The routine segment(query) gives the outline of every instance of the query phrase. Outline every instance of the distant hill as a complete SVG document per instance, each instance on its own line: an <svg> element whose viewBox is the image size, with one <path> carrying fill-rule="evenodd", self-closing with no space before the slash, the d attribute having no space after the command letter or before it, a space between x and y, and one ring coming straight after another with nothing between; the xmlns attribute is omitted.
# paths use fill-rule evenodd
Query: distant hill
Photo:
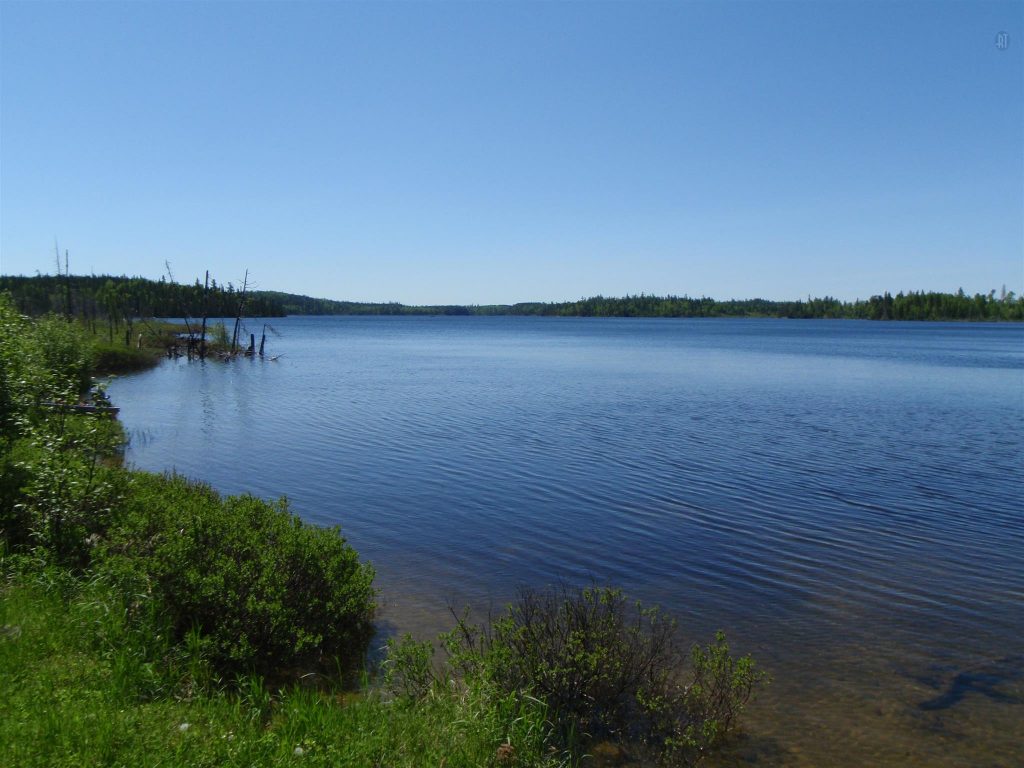
<svg viewBox="0 0 1024 768"><path fill-rule="evenodd" d="M725 317L848 318L879 320L933 320L1024 321L1024 299L1011 292L998 296L994 290L986 294L919 292L874 295L868 299L845 302L829 297L792 301L775 301L763 299L719 300L707 297L635 295L618 298L599 296L564 302L527 302L508 305L411 305L341 301L275 291L251 291L244 294L231 284L221 285L212 280L207 290L198 280L190 285L121 276L0 276L0 291L9 291L23 314L67 313L86 318L171 317L199 317L205 312L212 317L234 317L240 311L247 317L274 317L286 315L521 315L591 317Z"/></svg>
<svg viewBox="0 0 1024 768"><path fill-rule="evenodd" d="M396 303L370 303L332 300L274 291L259 291L255 293L282 307L285 313L291 315L466 315L475 314L470 307L454 305L439 305L413 306Z"/></svg>

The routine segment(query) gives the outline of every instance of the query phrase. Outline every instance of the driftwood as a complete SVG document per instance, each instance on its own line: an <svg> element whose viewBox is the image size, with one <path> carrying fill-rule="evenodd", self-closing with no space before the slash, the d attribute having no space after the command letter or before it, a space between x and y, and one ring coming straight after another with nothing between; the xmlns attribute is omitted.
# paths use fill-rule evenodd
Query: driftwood
<svg viewBox="0 0 1024 768"><path fill-rule="evenodd" d="M119 412L119 408L114 406L102 405L93 405L81 403L71 404L43 401L40 405L49 409L61 412L112 416L116 416Z"/></svg>

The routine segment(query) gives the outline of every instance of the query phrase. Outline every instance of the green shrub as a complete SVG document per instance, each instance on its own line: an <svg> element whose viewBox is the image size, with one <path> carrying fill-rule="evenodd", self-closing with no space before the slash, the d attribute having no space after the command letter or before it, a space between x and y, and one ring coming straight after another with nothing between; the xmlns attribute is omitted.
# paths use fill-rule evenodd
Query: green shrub
<svg viewBox="0 0 1024 768"><path fill-rule="evenodd" d="M6 546L9 551L23 551L31 545L29 512L24 503L25 495L25 488L32 480L30 465L39 455L26 440L9 441L0 441L0 543Z"/></svg>
<svg viewBox="0 0 1024 768"><path fill-rule="evenodd" d="M26 338L31 331L29 322L16 312L8 295L0 292L0 439L11 440L18 434L21 422L27 412L28 402L35 399L33 388L35 376L31 374L30 356L27 349Z"/></svg>
<svg viewBox="0 0 1024 768"><path fill-rule="evenodd" d="M405 634L398 639L389 638L387 642L387 653L383 665L383 681L385 689L397 696L416 700L426 697L434 686L443 682L436 674L432 661L434 650L432 644L427 641L416 641L410 634Z"/></svg>
<svg viewBox="0 0 1024 768"><path fill-rule="evenodd" d="M285 502L269 503L250 496L222 498L208 487L172 477L133 473L126 502L104 545L106 568L126 590L152 594L166 613L175 639L180 641L192 634L217 672L224 675L247 671L270 675L302 665L339 661L348 668L362 661L372 630L374 569L363 563L336 530L307 525L289 513Z"/></svg>
<svg viewBox="0 0 1024 768"><path fill-rule="evenodd" d="M53 399L74 402L88 391L91 383L92 363L92 345L81 327L77 324L55 316L49 316L37 319L32 325L33 334L33 349L39 354L38 365L45 379L45 385Z"/></svg>
<svg viewBox="0 0 1024 768"><path fill-rule="evenodd" d="M11 514L6 515L5 535L14 550L21 547L26 536L30 545L41 548L55 564L81 570L90 564L94 544L107 528L113 511L122 497L124 475L106 462L123 445L123 429L115 420L71 414L58 410L40 413L25 426L26 437L21 440L13 469L23 479Z"/></svg>
<svg viewBox="0 0 1024 768"><path fill-rule="evenodd" d="M93 346L81 326L51 315L31 321L16 312L7 294L0 294L0 437L12 437L22 432L27 419L38 414L40 404L50 402L74 403L89 390L91 383Z"/></svg>
<svg viewBox="0 0 1024 768"><path fill-rule="evenodd" d="M680 764L694 764L725 739L734 728L742 710L752 697L756 687L767 680L767 676L756 668L754 661L749 655L737 658L731 656L724 632L718 631L713 642L704 647L696 645L690 651L690 678L687 685L673 697L668 699L664 712L668 714L664 752L669 762ZM685 712L685 717L676 717L675 712Z"/></svg>
<svg viewBox="0 0 1024 768"><path fill-rule="evenodd" d="M77 568L87 565L90 552L89 537L101 531L118 495L100 458L111 455L124 440L119 423L71 414L51 403L75 403L91 386L92 347L79 325L51 316L31 321L15 312L7 296L0 295L0 447L0 536L12 551L21 551L38 546L58 563Z"/></svg>
<svg viewBox="0 0 1024 768"><path fill-rule="evenodd" d="M16 431L18 412L13 389L12 372L12 366L5 355L0 350L0 440L7 440L13 437ZM4 329L0 327L0 334Z"/></svg>
<svg viewBox="0 0 1024 768"><path fill-rule="evenodd" d="M500 692L533 696L543 701L565 747L573 749L594 740L611 739L642 750L653 749L661 763L692 766L712 751L736 725L737 717L764 676L749 657L733 658L721 632L707 648L694 647L689 654L679 642L676 624L657 610L627 600L619 590L601 586L574 590L563 586L541 591L523 590L505 614L487 626L473 626L463 619L444 639L452 667L468 679L487 678ZM390 677L422 689L423 655L410 641L395 646L390 661L399 668Z"/></svg>

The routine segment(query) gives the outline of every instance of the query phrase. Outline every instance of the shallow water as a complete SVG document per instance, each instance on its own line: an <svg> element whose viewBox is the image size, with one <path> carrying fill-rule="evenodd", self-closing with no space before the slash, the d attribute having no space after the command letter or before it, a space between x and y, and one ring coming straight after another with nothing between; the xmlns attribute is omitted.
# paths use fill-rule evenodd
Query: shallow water
<svg viewBox="0 0 1024 768"><path fill-rule="evenodd" d="M142 469L176 469L225 491L288 496L296 513L316 523L335 524L379 571L385 632L408 631L427 636L449 626L447 604L483 611L508 601L517 585L605 579L677 615L689 639L702 640L724 627L738 650L753 652L776 680L749 712L747 733L733 760L771 765L1024 765L1024 326L717 319L688 320L423 317L415 318L291 318L271 321L281 335L267 340L277 362L168 363L151 372L116 380L110 390L132 439L127 458Z"/></svg>

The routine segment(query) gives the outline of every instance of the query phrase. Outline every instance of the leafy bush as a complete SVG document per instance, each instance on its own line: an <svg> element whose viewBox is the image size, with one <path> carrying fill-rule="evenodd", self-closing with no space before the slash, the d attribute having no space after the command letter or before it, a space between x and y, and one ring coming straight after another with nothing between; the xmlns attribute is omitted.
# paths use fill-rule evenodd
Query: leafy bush
<svg viewBox="0 0 1024 768"><path fill-rule="evenodd" d="M30 515L24 504L24 489L32 480L30 465L40 455L25 441L12 441L6 444L0 443L0 513L0 546L5 546L12 551L23 551L31 545L30 526Z"/></svg>
<svg viewBox="0 0 1024 768"><path fill-rule="evenodd" d="M28 477L21 490L21 500L15 507L15 519L26 527L30 543L43 549L55 563L80 571L90 564L93 546L109 523L110 517L122 494L123 474L100 464L101 452L91 450L66 435L43 433L36 444L39 450L22 467ZM91 433L82 440L100 439ZM11 529L12 540L21 532Z"/></svg>
<svg viewBox="0 0 1024 768"><path fill-rule="evenodd" d="M0 437L4 450L0 463L0 535L12 552L38 546L58 563L80 569L89 561L89 537L101 531L118 494L99 459L110 454L122 443L123 433L116 422L72 415L52 403L76 403L91 385L92 346L80 327L61 318L47 317L32 322L15 312L7 296L0 296Z"/></svg>
<svg viewBox="0 0 1024 768"><path fill-rule="evenodd" d="M653 750L661 763L693 766L713 750L736 725L738 716L764 678L750 657L732 658L722 632L707 648L695 647L688 653L679 642L676 623L654 608L628 601L619 590L601 586L574 590L564 586L541 591L523 590L504 615L482 627L460 619L452 632L443 637L451 671L470 681L485 680L501 695L533 696L543 702L563 746L572 749L593 740L613 739L643 751ZM390 646L386 681L398 695L415 695L431 688L425 682L432 672L426 647L407 638Z"/></svg>
<svg viewBox="0 0 1024 768"><path fill-rule="evenodd" d="M20 421L25 415L28 397L31 393L32 376L26 369L28 365L25 338L30 331L30 323L16 312L8 295L0 293L0 439L11 440L17 435Z"/></svg>
<svg viewBox="0 0 1024 768"><path fill-rule="evenodd" d="M271 674L300 665L337 659L348 667L362 660L373 627L373 568L360 562L357 555L336 530L307 525L289 513L285 502L269 503L250 496L222 498L209 488L179 478L133 473L125 504L104 545L105 568L115 576L126 592L151 593L166 613L176 641L193 634L216 671L225 674L244 671Z"/></svg>
<svg viewBox="0 0 1024 768"><path fill-rule="evenodd" d="M58 317L50 316L30 321L17 313L6 295L0 294L0 423L3 427L2 433L10 435L15 422L41 403L48 401L74 402L90 388L92 369L92 346L81 327Z"/></svg>
<svg viewBox="0 0 1024 768"><path fill-rule="evenodd" d="M30 349L39 356L35 361L38 373L43 379L44 394L61 401L74 402L89 390L91 382L93 352L91 342L78 324L53 316L37 319L32 325L32 337Z"/></svg>
<svg viewBox="0 0 1024 768"><path fill-rule="evenodd" d="M383 681L385 689L400 698L419 699L426 697L441 680L436 675L432 661L434 650L432 644L427 641L416 641L409 633L396 640L390 637L387 642L387 654L383 664Z"/></svg>
<svg viewBox="0 0 1024 768"><path fill-rule="evenodd" d="M691 649L690 664L691 677L689 682L668 704L664 711L670 715L667 725L668 735L665 741L665 753L676 763L693 764L703 757L732 731L743 708L750 700L757 686L767 681L767 676L756 668L754 661L749 655L738 658L731 656L724 632L718 631L712 643L705 647L696 645ZM683 719L672 716L673 710L681 710L687 714Z"/></svg>
<svg viewBox="0 0 1024 768"><path fill-rule="evenodd" d="M14 397L11 364L6 355L0 353L0 439L8 439L14 435L16 427L17 409ZM0 334L5 330L0 325Z"/></svg>

